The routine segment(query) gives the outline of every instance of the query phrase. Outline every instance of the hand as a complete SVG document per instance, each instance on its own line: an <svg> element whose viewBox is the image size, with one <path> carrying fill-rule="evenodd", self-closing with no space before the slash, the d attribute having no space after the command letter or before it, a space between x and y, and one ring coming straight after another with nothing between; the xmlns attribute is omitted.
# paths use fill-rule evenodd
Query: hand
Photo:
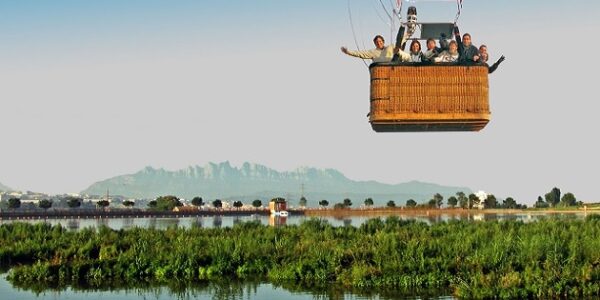
<svg viewBox="0 0 600 300"><path fill-rule="evenodd" d="M456 35L460 35L460 32L458 26L455 25L454 28L454 34Z"/></svg>
<svg viewBox="0 0 600 300"><path fill-rule="evenodd" d="M475 62L479 61L480 57L481 56L475 55L473 58L473 59Z"/></svg>
<svg viewBox="0 0 600 300"><path fill-rule="evenodd" d="M348 49L345 47L341 47L341 51L345 54L348 54Z"/></svg>
<svg viewBox="0 0 600 300"><path fill-rule="evenodd" d="M499 63L503 62L505 60L505 56L503 54L499 60Z"/></svg>

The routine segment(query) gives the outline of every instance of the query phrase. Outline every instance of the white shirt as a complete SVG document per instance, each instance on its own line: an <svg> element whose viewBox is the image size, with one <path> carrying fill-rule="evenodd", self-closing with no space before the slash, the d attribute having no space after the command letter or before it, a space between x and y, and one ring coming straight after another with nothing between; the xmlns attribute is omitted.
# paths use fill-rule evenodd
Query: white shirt
<svg viewBox="0 0 600 300"><path fill-rule="evenodd" d="M449 54L451 53L447 51L443 51L438 57L434 58L434 61L437 63L452 62L457 62L459 57L459 55L458 53L454 54Z"/></svg>
<svg viewBox="0 0 600 300"><path fill-rule="evenodd" d="M361 51L355 51L347 50L347 54L351 56L358 57L364 59L371 59L375 63L380 63L391 62L394 55L394 46L385 46L384 49L376 49Z"/></svg>

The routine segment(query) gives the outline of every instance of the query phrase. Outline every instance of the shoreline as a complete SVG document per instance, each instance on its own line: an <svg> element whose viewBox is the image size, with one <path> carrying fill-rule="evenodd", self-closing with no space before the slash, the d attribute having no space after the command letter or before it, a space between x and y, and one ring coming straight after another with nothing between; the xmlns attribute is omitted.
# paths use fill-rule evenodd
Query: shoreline
<svg viewBox="0 0 600 300"><path fill-rule="evenodd" d="M0 220L25 220L48 219L66 219L70 218L83 219L116 218L179 218L213 216L250 216L255 215L270 216L270 211L264 207L257 209L208 209L177 211L156 211L136 209L108 209L104 210L94 209L66 209L43 211L0 211ZM441 209L417 208L413 209L401 208L352 208L344 209L322 208L308 208L306 209L288 209L290 216L325 217L362 217L409 216L439 216L443 215L458 216L487 215L516 215L520 214L537 215L580 214L600 214L600 210L594 209L526 209L522 210L512 209L453 209L447 208Z"/></svg>
<svg viewBox="0 0 600 300"><path fill-rule="evenodd" d="M418 208L414 209L398 208L375 208L371 209L308 209L304 212L306 216L387 216L391 215L408 216L456 215L460 216L475 215L487 215L494 214L513 215L520 214L543 215L570 214L583 214L588 213L593 214L600 213L600 210L568 209L563 210L559 209L549 209L545 210L529 209L517 210L519 209L431 209L424 209Z"/></svg>

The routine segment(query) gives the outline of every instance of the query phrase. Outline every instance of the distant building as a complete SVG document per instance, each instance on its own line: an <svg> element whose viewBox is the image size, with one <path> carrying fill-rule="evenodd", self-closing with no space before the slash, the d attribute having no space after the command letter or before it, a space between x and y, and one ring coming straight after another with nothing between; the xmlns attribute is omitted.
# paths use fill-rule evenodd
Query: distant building
<svg viewBox="0 0 600 300"><path fill-rule="evenodd" d="M283 198L273 198L269 203L269 209L271 213L271 215L283 215L287 216L287 203L285 199Z"/></svg>
<svg viewBox="0 0 600 300"><path fill-rule="evenodd" d="M489 194L487 192L483 191L478 191L478 192L474 194L477 196L480 201L479 200L479 204L477 204L473 205L473 208L480 209L484 209L485 207L485 201L487 198Z"/></svg>
<svg viewBox="0 0 600 300"><path fill-rule="evenodd" d="M36 199L21 199L21 203L22 205L27 204L31 204L36 205L38 204L40 200Z"/></svg>
<svg viewBox="0 0 600 300"><path fill-rule="evenodd" d="M21 192L9 192L11 193L7 193L10 199L11 198L17 198L21 199L23 195Z"/></svg>
<svg viewBox="0 0 600 300"><path fill-rule="evenodd" d="M20 199L23 200L34 200L38 201L43 199L48 198L48 195L46 194L27 191L26 193L21 195Z"/></svg>
<svg viewBox="0 0 600 300"><path fill-rule="evenodd" d="M173 209L174 212L181 212L194 213L199 211L199 208L195 206L178 206Z"/></svg>

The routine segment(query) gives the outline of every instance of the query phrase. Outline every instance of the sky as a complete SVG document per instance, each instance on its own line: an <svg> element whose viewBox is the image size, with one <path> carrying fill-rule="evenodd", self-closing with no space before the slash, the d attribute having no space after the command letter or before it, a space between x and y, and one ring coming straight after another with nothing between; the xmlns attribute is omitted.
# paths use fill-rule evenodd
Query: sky
<svg viewBox="0 0 600 300"><path fill-rule="evenodd" d="M0 0L0 182L16 189L55 193L79 192L95 182L118 175L134 173L148 165L172 170L213 162L229 161L236 167L247 161L286 171L302 166L335 168L354 180L375 180L390 184L414 180L469 187L530 204L555 186L575 194L581 201L600 202L600 190L596 186L600 167L597 114L600 110L597 88L600 1L509 0L503 1L465 0L459 24L462 32L471 32L475 44L487 44L493 61L503 54L508 58L490 78L491 123L480 133L410 133L380 134L372 131L366 117L369 107L369 72L360 60L341 54L340 46L356 47L349 17L347 0L263 0L257 1L225 0L114 0L92 1L62 0ZM350 0L350 10L359 46L369 48L374 34L392 34L374 0ZM455 3L443 1L419 4L419 18L453 20L456 12Z"/></svg>

